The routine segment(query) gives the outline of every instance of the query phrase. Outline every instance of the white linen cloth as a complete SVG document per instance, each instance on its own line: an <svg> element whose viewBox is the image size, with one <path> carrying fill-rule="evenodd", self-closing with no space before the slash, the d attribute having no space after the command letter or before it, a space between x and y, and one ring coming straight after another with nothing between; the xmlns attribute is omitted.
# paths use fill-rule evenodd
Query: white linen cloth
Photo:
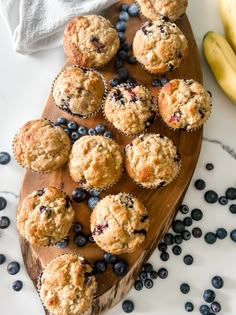
<svg viewBox="0 0 236 315"><path fill-rule="evenodd" d="M78 15L97 14L118 0L0 0L0 12L7 25L12 35L13 47L15 51L25 54L29 54L33 52L58 46L62 44L63 29L69 20Z"/></svg>

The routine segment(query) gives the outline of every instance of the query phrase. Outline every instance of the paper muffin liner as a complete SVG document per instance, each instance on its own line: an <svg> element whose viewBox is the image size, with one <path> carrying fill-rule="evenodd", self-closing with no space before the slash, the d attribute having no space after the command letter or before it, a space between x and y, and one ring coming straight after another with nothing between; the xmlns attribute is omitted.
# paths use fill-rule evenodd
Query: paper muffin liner
<svg viewBox="0 0 236 315"><path fill-rule="evenodd" d="M103 115L107 122L111 125L122 134L129 137L134 137L146 132L147 130L154 122L155 121L158 114L158 110L157 101L153 95L152 95L150 90L148 88L141 84L130 84L122 83L124 84L120 84L113 88L107 93L106 97L103 102L102 107L102 109ZM152 123L151 122L149 126L145 126L145 128L141 131L137 133L132 134L125 132L118 128L110 121L106 115L105 110L105 103L108 96L111 91L112 90L116 90L120 88L121 87L123 87L132 88L136 86L139 86L143 88L149 95L152 100L153 104L154 112L153 110L155 116Z"/></svg>
<svg viewBox="0 0 236 315"><path fill-rule="evenodd" d="M74 64L66 67L57 74L57 75L54 79L51 88L51 92L53 100L57 108L63 111L68 113L69 115L74 116L80 118L88 118L98 113L102 106L104 100L107 94L108 89L107 84L107 83L104 77L99 71L94 68L87 68ZM104 89L103 97L102 97L100 105L98 106L96 110L90 113L86 114L80 114L74 113L69 109L64 109L59 106L56 102L54 98L53 93L55 83L59 77L62 73L71 68L77 68L82 70L85 72L93 72L97 74L101 79L103 83Z"/></svg>
<svg viewBox="0 0 236 315"><path fill-rule="evenodd" d="M60 169L65 166L65 165L68 161L69 157L69 154L67 160L60 166L57 169L53 170L49 170L45 171L35 170L29 167L25 166L18 161L15 155L14 144L18 134L20 130L23 126L21 126L16 133L13 139L12 144L12 150L14 158L18 165L24 168L25 170L30 171L33 173L42 175L43 174L47 174L52 173ZM49 122L52 127L58 127L64 129L60 126L55 126L53 122L48 118L44 117L40 117L39 119L45 120ZM70 137L67 135L69 139L70 141ZM70 146L70 151L71 149L71 145ZM38 120L37 119L33 119L36 120ZM69 142L71 143L71 141Z"/></svg>
<svg viewBox="0 0 236 315"><path fill-rule="evenodd" d="M131 180L140 187L142 188L149 189L158 189L167 186L175 180L178 176L181 170L182 166L182 162L181 155L179 152L178 148L173 142L170 138L164 135L163 135L166 139L167 138L172 141L173 145L176 147L177 155L180 157L178 163L178 169L176 174L175 175L167 184L163 185L157 185L153 184L148 187L137 181L129 175L129 174L126 169L125 164L125 156L124 159L124 167L126 171L126 172ZM163 134L148 133L146 134L142 134L145 136L149 135L153 135L158 136L156 135L163 136L161 135ZM124 156L126 151L127 146L128 146L132 143L131 141L124 149Z"/></svg>

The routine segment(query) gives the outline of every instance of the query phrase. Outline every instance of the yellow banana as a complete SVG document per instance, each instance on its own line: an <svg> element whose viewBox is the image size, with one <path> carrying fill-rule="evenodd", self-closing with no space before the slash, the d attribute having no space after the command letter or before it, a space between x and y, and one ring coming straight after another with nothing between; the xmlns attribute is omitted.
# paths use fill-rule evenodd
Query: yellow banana
<svg viewBox="0 0 236 315"><path fill-rule="evenodd" d="M226 38L233 49L236 53L236 0L218 0L219 9L224 28Z"/></svg>
<svg viewBox="0 0 236 315"><path fill-rule="evenodd" d="M236 56L234 52L229 44L225 38L216 32L211 31L206 33L203 39L203 53L217 81L222 89L229 98L236 104Z"/></svg>

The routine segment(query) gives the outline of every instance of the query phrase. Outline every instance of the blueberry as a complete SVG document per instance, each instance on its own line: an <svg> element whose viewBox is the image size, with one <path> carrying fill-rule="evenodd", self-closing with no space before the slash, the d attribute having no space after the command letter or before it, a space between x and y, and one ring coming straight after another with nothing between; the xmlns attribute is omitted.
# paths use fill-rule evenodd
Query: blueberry
<svg viewBox="0 0 236 315"><path fill-rule="evenodd" d="M146 280L148 277L148 273L145 271L141 271L139 275L139 279L142 281Z"/></svg>
<svg viewBox="0 0 236 315"><path fill-rule="evenodd" d="M227 205L228 204L228 200L225 196L221 196L221 198L220 196L218 200L221 205Z"/></svg>
<svg viewBox="0 0 236 315"><path fill-rule="evenodd" d="M87 237L89 242L91 243L95 243L95 241L92 234L90 233Z"/></svg>
<svg viewBox="0 0 236 315"><path fill-rule="evenodd" d="M202 235L202 230L200 228L196 227L192 230L192 233L193 237L198 238L200 238Z"/></svg>
<svg viewBox="0 0 236 315"><path fill-rule="evenodd" d="M192 256L190 255L185 255L183 259L183 260L186 265L192 265L192 264L194 260Z"/></svg>
<svg viewBox="0 0 236 315"><path fill-rule="evenodd" d="M10 220L9 218L5 216L1 216L0 219L0 229L4 229L8 228L10 224Z"/></svg>
<svg viewBox="0 0 236 315"><path fill-rule="evenodd" d="M161 81L158 79L153 79L152 84L153 87L161 87L162 85Z"/></svg>
<svg viewBox="0 0 236 315"><path fill-rule="evenodd" d="M180 286L180 291L184 294L188 294L190 290L190 286L186 283L182 283Z"/></svg>
<svg viewBox="0 0 236 315"><path fill-rule="evenodd" d="M77 131L73 131L70 135L71 139L75 141L79 139L80 136L79 135Z"/></svg>
<svg viewBox="0 0 236 315"><path fill-rule="evenodd" d="M18 273L20 270L20 264L18 262L14 261L12 262L10 262L7 267L7 270L10 275L14 275Z"/></svg>
<svg viewBox="0 0 236 315"><path fill-rule="evenodd" d="M125 313L130 313L134 311L134 304L133 302L129 300L125 300L122 304L122 308Z"/></svg>
<svg viewBox="0 0 236 315"><path fill-rule="evenodd" d="M137 63L137 60L135 56L129 56L127 61L128 63L133 65Z"/></svg>
<svg viewBox="0 0 236 315"><path fill-rule="evenodd" d="M72 131L70 129L66 128L65 127L64 132L69 136L71 136Z"/></svg>
<svg viewBox="0 0 236 315"><path fill-rule="evenodd" d="M205 189L206 185L205 181L201 179L199 179L195 181L194 185L196 189L201 190Z"/></svg>
<svg viewBox="0 0 236 315"><path fill-rule="evenodd" d="M227 198L230 200L235 200L236 198L236 188L231 187L227 189L225 195L226 195L226 199Z"/></svg>
<svg viewBox="0 0 236 315"><path fill-rule="evenodd" d="M150 278L153 279L157 279L158 275L158 273L157 272L153 270L153 271L150 272Z"/></svg>
<svg viewBox="0 0 236 315"><path fill-rule="evenodd" d="M217 238L216 239L216 234L213 233L213 232L209 232L205 234L204 238L206 242L206 243L210 244L214 244L216 242Z"/></svg>
<svg viewBox="0 0 236 315"><path fill-rule="evenodd" d="M0 254L0 265L4 263L6 260L6 258L4 254Z"/></svg>
<svg viewBox="0 0 236 315"><path fill-rule="evenodd" d="M79 233L82 232L83 228L82 224L78 222L75 222L73 226L73 230L75 233Z"/></svg>
<svg viewBox="0 0 236 315"><path fill-rule="evenodd" d="M87 195L86 191L84 189L80 188L75 188L72 192L72 198L75 202L80 203L84 201L86 199Z"/></svg>
<svg viewBox="0 0 236 315"><path fill-rule="evenodd" d="M5 165L9 163L11 159L11 157L9 153L5 152L0 152L0 163L1 165Z"/></svg>
<svg viewBox="0 0 236 315"><path fill-rule="evenodd" d="M124 43L126 41L126 37L124 32L118 32L118 36L120 41L120 44Z"/></svg>
<svg viewBox="0 0 236 315"><path fill-rule="evenodd" d="M180 220L175 220L172 224L172 228L175 233L181 233L185 230L185 226L183 222Z"/></svg>
<svg viewBox="0 0 236 315"><path fill-rule="evenodd" d="M179 244L178 245L182 243L183 241L182 237L180 236L182 235L175 235L174 240L175 244Z"/></svg>
<svg viewBox="0 0 236 315"><path fill-rule="evenodd" d="M120 46L120 50L123 50L127 52L130 51L131 47L128 43L124 42L126 43L121 44Z"/></svg>
<svg viewBox="0 0 236 315"><path fill-rule="evenodd" d="M129 18L129 14L125 11L121 11L118 17L119 22L120 21L124 21L127 22Z"/></svg>
<svg viewBox="0 0 236 315"><path fill-rule="evenodd" d="M88 135L93 136L97 134L96 130L93 128L89 128L88 131Z"/></svg>
<svg viewBox="0 0 236 315"><path fill-rule="evenodd" d="M127 85L128 84L136 85L136 79L132 77L128 77L126 81Z"/></svg>
<svg viewBox="0 0 236 315"><path fill-rule="evenodd" d="M103 260L99 260L95 262L94 265L94 269L96 273L102 273L106 271L107 267L106 262Z"/></svg>
<svg viewBox="0 0 236 315"><path fill-rule="evenodd" d="M212 303L215 299L215 292L213 290L207 289L209 290L205 290L203 294L203 299L208 303Z"/></svg>
<svg viewBox="0 0 236 315"><path fill-rule="evenodd" d="M23 288L23 282L19 280L16 280L13 284L12 286L13 290L18 292L19 291Z"/></svg>
<svg viewBox="0 0 236 315"><path fill-rule="evenodd" d="M223 228L218 228L216 231L216 235L218 239L222 240L226 238L228 233L227 234L227 230Z"/></svg>
<svg viewBox="0 0 236 315"><path fill-rule="evenodd" d="M236 204L231 204L229 208L230 212L234 214L236 214Z"/></svg>
<svg viewBox="0 0 236 315"><path fill-rule="evenodd" d="M191 212L191 215L192 219L196 221L200 221L201 220L203 216L203 212L199 209L195 208L197 209L193 209Z"/></svg>
<svg viewBox="0 0 236 315"><path fill-rule="evenodd" d="M219 302L215 301L211 304L211 310L215 313L217 313L221 311L221 306Z"/></svg>
<svg viewBox="0 0 236 315"><path fill-rule="evenodd" d="M119 10L120 12L123 11L127 11L129 7L130 6L124 3L123 3L119 6Z"/></svg>
<svg viewBox="0 0 236 315"><path fill-rule="evenodd" d="M106 263L109 264L115 264L113 263L117 262L117 256L113 254L109 253L104 253L104 256L103 256Z"/></svg>
<svg viewBox="0 0 236 315"><path fill-rule="evenodd" d="M123 81L127 79L129 75L128 70L125 68L121 68L117 70L117 74L118 80Z"/></svg>
<svg viewBox="0 0 236 315"><path fill-rule="evenodd" d="M134 3L133 3L129 6L128 10L128 14L132 17L134 17L138 16L139 12L138 6Z"/></svg>
<svg viewBox="0 0 236 315"><path fill-rule="evenodd" d="M158 246L159 251L164 252L167 250L167 245L165 243L161 242Z"/></svg>
<svg viewBox="0 0 236 315"><path fill-rule="evenodd" d="M187 230L186 230L182 232L181 235L182 239L188 241L191 237L191 233Z"/></svg>
<svg viewBox="0 0 236 315"><path fill-rule="evenodd" d="M90 197L88 200L87 204L89 209L92 210L93 210L99 201L99 198L97 197Z"/></svg>
<svg viewBox="0 0 236 315"><path fill-rule="evenodd" d="M183 214L187 214L189 211L189 207L186 205L181 205L179 209L179 211Z"/></svg>
<svg viewBox="0 0 236 315"><path fill-rule="evenodd" d="M124 21L118 21L116 24L116 30L119 32L125 32L127 27L127 23Z"/></svg>
<svg viewBox="0 0 236 315"><path fill-rule="evenodd" d="M121 59L115 59L114 63L114 67L116 71L117 70L123 67L124 63Z"/></svg>
<svg viewBox="0 0 236 315"><path fill-rule="evenodd" d="M174 254L178 256L179 255L182 253L182 250L180 246L176 245L174 246L173 246L172 250Z"/></svg>
<svg viewBox="0 0 236 315"><path fill-rule="evenodd" d="M68 238L64 238L64 239L60 241L55 244L56 246L57 247L61 249L64 249L68 246L69 242L69 238L67 237Z"/></svg>
<svg viewBox="0 0 236 315"><path fill-rule="evenodd" d="M104 132L105 130L105 126L103 124L99 124L97 125L96 125L95 129L98 134L100 134Z"/></svg>
<svg viewBox="0 0 236 315"><path fill-rule="evenodd" d="M86 234L84 234L80 232L81 233L76 234L74 238L74 242L78 247L82 247L86 245L87 241L87 237L84 235Z"/></svg>
<svg viewBox="0 0 236 315"><path fill-rule="evenodd" d="M235 242L236 242L236 229L235 229L231 231L230 236L231 240Z"/></svg>
<svg viewBox="0 0 236 315"><path fill-rule="evenodd" d="M206 169L209 170L209 171L214 169L214 165L211 163L207 163L206 165Z"/></svg>
<svg viewBox="0 0 236 315"><path fill-rule="evenodd" d="M67 124L67 128L72 131L74 131L78 129L78 124L74 121L69 121Z"/></svg>
<svg viewBox="0 0 236 315"><path fill-rule="evenodd" d="M127 274L128 270L128 264L124 261L121 260L117 261L114 265L113 263L113 268L112 268L115 275L119 276L120 277L125 276Z"/></svg>
<svg viewBox="0 0 236 315"><path fill-rule="evenodd" d="M148 289L151 289L153 286L153 281L152 280L148 278L148 280L147 278L144 282L144 286Z"/></svg>
<svg viewBox="0 0 236 315"><path fill-rule="evenodd" d="M143 289L143 282L141 280L137 280L134 282L134 286L135 290L140 291Z"/></svg>
<svg viewBox="0 0 236 315"><path fill-rule="evenodd" d="M165 268L160 268L157 273L158 273L158 276L162 279L166 279L168 276L168 270Z"/></svg>
<svg viewBox="0 0 236 315"><path fill-rule="evenodd" d="M146 263L143 268L145 272L146 272L150 274L151 272L152 270L153 272L153 265L149 263Z"/></svg>
<svg viewBox="0 0 236 315"><path fill-rule="evenodd" d="M185 310L188 312L192 312L194 310L194 306L191 302L187 302L185 305Z"/></svg>
<svg viewBox="0 0 236 315"><path fill-rule="evenodd" d="M166 252L162 252L160 256L161 260L163 261L167 261L169 258L169 254Z"/></svg>
<svg viewBox="0 0 236 315"><path fill-rule="evenodd" d="M121 60L125 61L128 60L128 56L129 57L127 52L123 50L121 50L118 52L118 56Z"/></svg>
<svg viewBox="0 0 236 315"><path fill-rule="evenodd" d="M162 87L163 86L167 83L169 82L167 81L169 81L167 77L165 77L161 78Z"/></svg>
<svg viewBox="0 0 236 315"><path fill-rule="evenodd" d="M193 222L191 217L188 217L184 218L183 222L185 226L189 226L188 227L192 225L192 221Z"/></svg>
<svg viewBox="0 0 236 315"><path fill-rule="evenodd" d="M203 315L210 315L210 309L208 305L201 305L199 309L200 313Z"/></svg>
<svg viewBox="0 0 236 315"><path fill-rule="evenodd" d="M174 243L174 237L171 233L167 233L164 237L164 243L167 245L173 245Z"/></svg>
<svg viewBox="0 0 236 315"><path fill-rule="evenodd" d="M119 80L116 78L111 78L109 81L109 82L112 87L117 87L115 86L119 85Z"/></svg>
<svg viewBox="0 0 236 315"><path fill-rule="evenodd" d="M5 198L4 197L0 197L0 210L4 210L6 208L7 204L7 202Z"/></svg>
<svg viewBox="0 0 236 315"><path fill-rule="evenodd" d="M84 126L80 126L78 129L78 133L83 136L87 134L88 129Z"/></svg>
<svg viewBox="0 0 236 315"><path fill-rule="evenodd" d="M61 117L57 118L57 119L54 124L54 125L59 126L67 126L68 121L67 120L65 117Z"/></svg>
<svg viewBox="0 0 236 315"><path fill-rule="evenodd" d="M103 135L105 137L109 138L113 138L113 135L111 131L105 131Z"/></svg>
<svg viewBox="0 0 236 315"><path fill-rule="evenodd" d="M221 289L223 287L224 283L224 282L222 278L223 277L218 276L214 276L211 281L213 287L217 289Z"/></svg>
<svg viewBox="0 0 236 315"><path fill-rule="evenodd" d="M212 204L217 202L218 198L218 194L214 191L212 190L207 191L204 195L204 197L205 201Z"/></svg>
<svg viewBox="0 0 236 315"><path fill-rule="evenodd" d="M90 190L89 191L90 195L96 197L97 197L102 193L98 190L92 189Z"/></svg>

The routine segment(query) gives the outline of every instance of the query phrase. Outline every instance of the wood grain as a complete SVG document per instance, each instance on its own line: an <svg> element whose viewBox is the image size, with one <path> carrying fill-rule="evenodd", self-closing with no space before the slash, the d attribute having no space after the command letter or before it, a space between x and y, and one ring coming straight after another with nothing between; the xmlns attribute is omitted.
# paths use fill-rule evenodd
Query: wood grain
<svg viewBox="0 0 236 315"><path fill-rule="evenodd" d="M110 193L129 192L138 197L145 205L149 211L151 224L146 240L142 247L134 253L119 256L129 263L129 272L125 277L119 278L114 275L110 266L104 274L97 276L98 288L91 315L99 314L110 308L121 300L131 288L143 263L147 260L168 229L184 196L198 160L202 141L202 128L193 132L173 131L166 127L158 117L153 125L149 128L149 132L161 133L170 137L177 146L182 157L182 168L179 175L175 181L167 186L156 190L149 190L138 187L125 172L120 181L112 188L101 194L101 198ZM88 243L85 247L78 249L73 242L73 233L71 231L69 248L62 250L55 247L43 248L32 246L20 236L21 247L25 265L30 276L35 285L38 277L44 266L53 258L63 253L76 252L83 256L91 263L103 257L103 252L94 244ZM21 188L20 201L34 190L52 185L63 188L70 197L72 190L78 185L69 177L67 166L50 174L40 175L26 171ZM168 79L177 78L192 78L202 83L202 77L200 61L198 51L188 19L185 14L177 23L187 37L189 45L189 52L188 56L179 69L167 74ZM93 127L98 123L104 123L108 129L112 130L115 139L122 147L132 141L132 137L123 136L105 121L101 112L88 119L77 119L56 108L50 92L41 116L54 120L60 116L64 116L88 127ZM131 76L136 78L137 82L148 87L154 96L158 95L159 89L151 86L152 80L157 77L146 72L138 63L137 65L126 65ZM85 233L90 234L89 223L90 212L85 203L79 204L74 203L77 220L83 224ZM130 19L126 33L128 43L132 43L132 39L136 31L145 20L139 17ZM100 70L108 82L110 78L115 76L113 64L113 59L109 64ZM118 7L120 3L118 2L106 12L106 16L115 24L117 20ZM64 66L70 64L68 60ZM121 1L129 3L132 1Z"/></svg>

